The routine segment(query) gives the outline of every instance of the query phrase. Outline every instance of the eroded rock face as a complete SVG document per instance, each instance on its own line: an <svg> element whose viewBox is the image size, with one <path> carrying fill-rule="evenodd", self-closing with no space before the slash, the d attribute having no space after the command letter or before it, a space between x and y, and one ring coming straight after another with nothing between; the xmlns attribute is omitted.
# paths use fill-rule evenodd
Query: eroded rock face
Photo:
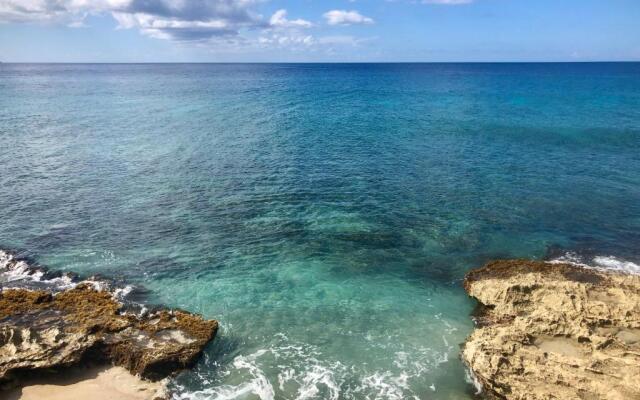
<svg viewBox="0 0 640 400"><path fill-rule="evenodd" d="M607 273L568 264L557 264L519 260L494 261L481 268L470 272L465 279L465 290L480 302L475 320L478 326L464 344L462 356L483 388L483 394L490 398L515 399L640 399L640 276L615 273Z"/></svg>
<svg viewBox="0 0 640 400"><path fill-rule="evenodd" d="M107 291L99 291L89 284L80 284L73 288L57 293L19 289L5 289L0 292L0 383L19 378L24 372L78 365L85 360L110 363L124 367L134 374L150 380L159 380L190 366L196 361L205 346L215 335L218 325L216 321L207 321L198 316L182 311L162 310L139 316L125 312L122 305Z"/></svg>

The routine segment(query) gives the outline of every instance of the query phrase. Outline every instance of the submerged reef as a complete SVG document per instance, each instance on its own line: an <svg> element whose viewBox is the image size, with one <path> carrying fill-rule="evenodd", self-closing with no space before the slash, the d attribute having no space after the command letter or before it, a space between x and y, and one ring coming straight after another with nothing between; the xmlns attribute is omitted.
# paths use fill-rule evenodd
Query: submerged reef
<svg viewBox="0 0 640 400"><path fill-rule="evenodd" d="M60 370L70 367L100 364L123 367L131 373L151 381L161 380L193 365L205 347L215 336L218 326L216 320L205 320L199 316L181 310L158 309L154 311L133 312L123 305L111 291L99 287L92 281L80 281L61 291L38 290L0 285L0 389L20 385L23 379L48 370ZM25 263L5 254L3 270L8 271L18 268L25 269Z"/></svg>
<svg viewBox="0 0 640 400"><path fill-rule="evenodd" d="M481 388L483 397L501 399L640 399L640 276L616 272L607 272L567 263L555 263L518 260L503 260L492 262L467 274L464 283L465 290L479 302L474 318L477 326L463 346L462 357Z"/></svg>

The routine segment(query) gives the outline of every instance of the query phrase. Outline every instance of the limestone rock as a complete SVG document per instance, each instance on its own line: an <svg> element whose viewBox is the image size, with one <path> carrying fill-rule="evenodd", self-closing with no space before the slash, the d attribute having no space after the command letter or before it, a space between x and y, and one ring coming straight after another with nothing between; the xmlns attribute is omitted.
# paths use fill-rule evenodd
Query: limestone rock
<svg viewBox="0 0 640 400"><path fill-rule="evenodd" d="M573 265L519 260L504 260L492 262L467 274L464 284L467 292L480 302L475 317L477 327L464 344L462 357L482 387L484 397L504 399L640 399L640 276L605 272Z"/></svg>
<svg viewBox="0 0 640 400"><path fill-rule="evenodd" d="M215 335L218 325L216 321L207 321L196 315L176 310L160 310L139 316L127 312L110 292L97 290L89 284L79 284L73 288L57 293L12 288L0 290L0 383L7 383L31 372L74 366L86 361L108 363L125 368L134 374L150 380L159 380L194 364L205 346Z"/></svg>

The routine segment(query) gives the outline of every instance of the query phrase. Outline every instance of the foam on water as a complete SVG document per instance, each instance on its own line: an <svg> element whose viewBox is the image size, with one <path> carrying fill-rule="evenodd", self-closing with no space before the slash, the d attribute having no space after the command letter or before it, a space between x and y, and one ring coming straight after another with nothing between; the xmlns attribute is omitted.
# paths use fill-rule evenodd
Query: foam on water
<svg viewBox="0 0 640 400"><path fill-rule="evenodd" d="M473 372L470 368L466 367L465 370L465 381L473 386L475 390L474 395L478 395L482 393L482 385Z"/></svg>
<svg viewBox="0 0 640 400"><path fill-rule="evenodd" d="M587 256L579 254L575 252L568 252L563 255L549 261L552 263L569 263L587 268L593 268L605 271L613 271L631 274L640 274L640 265L630 261L624 260L614 256L604 256L600 255L592 256Z"/></svg>
<svg viewBox="0 0 640 400"><path fill-rule="evenodd" d="M640 265L632 262L619 259L613 256L597 256L593 258L593 263L599 267L605 268L610 270L614 270L628 273L633 274L640 274Z"/></svg>
<svg viewBox="0 0 640 400"><path fill-rule="evenodd" d="M11 253L0 249L0 281L3 287L14 285L24 282L28 282L39 283L43 285L48 286L56 290L63 290L75 287L77 283L72 275L68 274L62 274L58 276L51 277L47 277L47 271L42 268L32 266L27 261L18 259Z"/></svg>
<svg viewBox="0 0 640 400"><path fill-rule="evenodd" d="M203 390L190 392L184 387L177 386L173 399L190 400L207 400L211 399L224 400L228 400L244 398L250 395L254 395L261 400L273 400L275 395L273 387L266 376L260 369L257 364L257 359L265 354L267 350L260 350L248 356L239 356L235 358L232 364L234 369L244 372L246 377L240 384L234 386L228 385L215 386L211 385Z"/></svg>
<svg viewBox="0 0 640 400"><path fill-rule="evenodd" d="M197 371L203 386L208 386L205 390L192 391L186 386L176 382L174 400L225 400L249 398L253 396L261 400L285 399L298 400L321 399L333 400L344 399L394 400L422 398L420 393L416 393L412 387L412 381L423 380L425 375L437 369L439 365L448 361L448 353L439 353L427 348L421 349L422 356L403 351L396 352L392 360L393 370L377 370L375 365L347 365L324 354L321 348L302 343L292 342L285 334L278 334L280 345L266 349L261 349L250 354L236 356L221 374L225 382L234 381L239 383L217 385L210 378L211 371ZM435 384L431 383L427 386L432 393L437 391ZM277 381L271 380L269 376L277 375Z"/></svg>
<svg viewBox="0 0 640 400"><path fill-rule="evenodd" d="M82 280L72 273L54 273L43 267L31 264L27 261L16 257L13 253L0 249L0 289L5 288L14 287L32 289L46 289L56 292L71 289L82 283L91 285L95 290L102 291L109 291L118 301L125 301L130 294L134 291L135 287L132 285L119 286L105 279L100 279L96 277L92 277Z"/></svg>

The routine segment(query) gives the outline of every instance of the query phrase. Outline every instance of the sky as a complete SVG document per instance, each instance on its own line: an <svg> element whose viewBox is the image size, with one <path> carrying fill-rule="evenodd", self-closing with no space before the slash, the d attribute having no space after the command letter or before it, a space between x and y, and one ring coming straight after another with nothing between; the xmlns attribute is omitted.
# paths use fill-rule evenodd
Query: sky
<svg viewBox="0 0 640 400"><path fill-rule="evenodd" d="M640 61L640 0L0 0L0 61L7 62L410 62L507 61Z"/></svg>

